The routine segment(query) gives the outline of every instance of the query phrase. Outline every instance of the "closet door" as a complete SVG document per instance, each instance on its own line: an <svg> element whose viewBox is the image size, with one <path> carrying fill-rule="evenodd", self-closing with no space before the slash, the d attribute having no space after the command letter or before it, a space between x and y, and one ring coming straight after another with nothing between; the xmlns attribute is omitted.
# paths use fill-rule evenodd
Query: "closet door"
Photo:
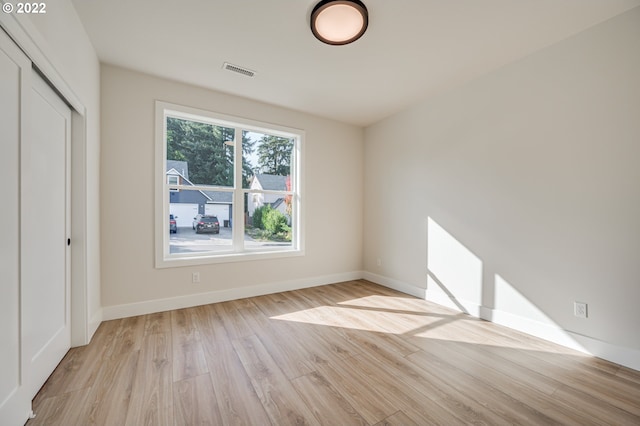
<svg viewBox="0 0 640 426"><path fill-rule="evenodd" d="M27 140L22 142L22 224L21 228L22 242L22 285L23 297L24 345L27 356L27 374L28 392L33 398L70 347L70 249L68 243L70 225L69 216L70 207L69 190L71 110L42 78L34 71L31 77L32 85L29 101L27 133Z"/></svg>
<svg viewBox="0 0 640 426"><path fill-rule="evenodd" d="M17 425L24 424L31 410L31 399L27 394L20 364L25 356L21 346L22 326L21 320L20 265L20 150L21 136L24 132L23 119L26 107L21 98L30 91L29 81L31 70L31 65L27 58L0 28L0 181L2 185L2 201L0 209L0 222L2 226L0 241L0 405L0 425Z"/></svg>

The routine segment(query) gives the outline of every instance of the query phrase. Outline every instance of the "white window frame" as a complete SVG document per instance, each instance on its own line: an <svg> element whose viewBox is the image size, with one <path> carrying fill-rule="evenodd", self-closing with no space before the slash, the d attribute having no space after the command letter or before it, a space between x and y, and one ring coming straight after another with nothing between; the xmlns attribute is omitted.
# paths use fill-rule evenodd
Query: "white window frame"
<svg viewBox="0 0 640 426"><path fill-rule="evenodd" d="M297 129L245 118L237 117L156 100L155 111L155 223L155 248L156 268L162 268L279 258L304 255L304 205L302 196L304 192L303 179L304 168L303 163L304 131ZM219 252L206 252L194 254L169 254L169 193L170 189L166 175L166 132L167 116L176 117L235 129L234 158L234 168L235 178L233 187L176 186L178 189L191 190L199 189L232 192L233 194L232 241L229 251ZM291 173L293 213L291 218L293 232L291 246L277 247L244 248L244 238L244 193L267 192L242 187L242 131L249 131L287 138L294 139L294 147L291 164Z"/></svg>

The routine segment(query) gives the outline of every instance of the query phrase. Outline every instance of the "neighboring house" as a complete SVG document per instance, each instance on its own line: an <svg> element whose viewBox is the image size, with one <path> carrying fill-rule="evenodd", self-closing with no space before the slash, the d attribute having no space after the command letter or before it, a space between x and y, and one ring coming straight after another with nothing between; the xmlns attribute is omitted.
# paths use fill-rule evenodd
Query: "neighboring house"
<svg viewBox="0 0 640 426"><path fill-rule="evenodd" d="M267 204L287 216L287 206L284 201L284 197L280 194L275 194L253 193L249 192L248 197L248 211L250 216L252 217L255 209ZM287 191L287 181L290 176L285 176L266 174L256 174L251 179L250 189L265 190Z"/></svg>
<svg viewBox="0 0 640 426"><path fill-rule="evenodd" d="M178 174L182 176L186 179L189 180L188 163L185 161L167 160L166 165L167 175L171 174L173 175Z"/></svg>
<svg viewBox="0 0 640 426"><path fill-rule="evenodd" d="M221 226L229 226L232 215L233 214L232 205L233 194L231 192L213 191L202 191L208 198L204 206L204 214L209 215L214 215L218 217Z"/></svg>
<svg viewBox="0 0 640 426"><path fill-rule="evenodd" d="M199 214L214 215L218 217L221 225L228 224L229 220L232 216L232 193L228 192L214 191L186 190L180 190L176 188L172 188L171 185L193 186L193 184L188 178L188 162L180 161L168 160L166 167L167 182L170 189L170 214L173 214L176 219L178 227L192 227L194 217Z"/></svg>

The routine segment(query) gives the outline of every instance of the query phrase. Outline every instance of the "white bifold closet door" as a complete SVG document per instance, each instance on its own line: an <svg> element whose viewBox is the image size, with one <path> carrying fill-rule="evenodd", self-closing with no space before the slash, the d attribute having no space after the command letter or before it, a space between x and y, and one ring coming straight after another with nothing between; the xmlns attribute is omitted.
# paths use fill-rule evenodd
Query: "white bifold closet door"
<svg viewBox="0 0 640 426"><path fill-rule="evenodd" d="M70 249L66 241L70 236L70 151L71 110L56 93L32 68L31 62L0 28L0 180L2 187L0 218L2 229L0 246L0 425L23 425L29 416L32 399L70 347Z"/></svg>

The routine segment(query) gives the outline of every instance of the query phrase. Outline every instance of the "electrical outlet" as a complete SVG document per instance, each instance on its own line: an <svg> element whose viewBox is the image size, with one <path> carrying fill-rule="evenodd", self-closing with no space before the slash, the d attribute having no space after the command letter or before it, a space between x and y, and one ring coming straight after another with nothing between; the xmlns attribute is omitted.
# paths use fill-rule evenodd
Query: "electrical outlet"
<svg viewBox="0 0 640 426"><path fill-rule="evenodd" d="M580 302L574 302L574 315L579 318L587 318L588 316L588 306L586 303Z"/></svg>
<svg viewBox="0 0 640 426"><path fill-rule="evenodd" d="M198 272L193 272L192 275L192 283L200 283L200 273Z"/></svg>
<svg viewBox="0 0 640 426"><path fill-rule="evenodd" d="M380 258L378 258L376 262L377 266L380 267L382 263Z"/></svg>

